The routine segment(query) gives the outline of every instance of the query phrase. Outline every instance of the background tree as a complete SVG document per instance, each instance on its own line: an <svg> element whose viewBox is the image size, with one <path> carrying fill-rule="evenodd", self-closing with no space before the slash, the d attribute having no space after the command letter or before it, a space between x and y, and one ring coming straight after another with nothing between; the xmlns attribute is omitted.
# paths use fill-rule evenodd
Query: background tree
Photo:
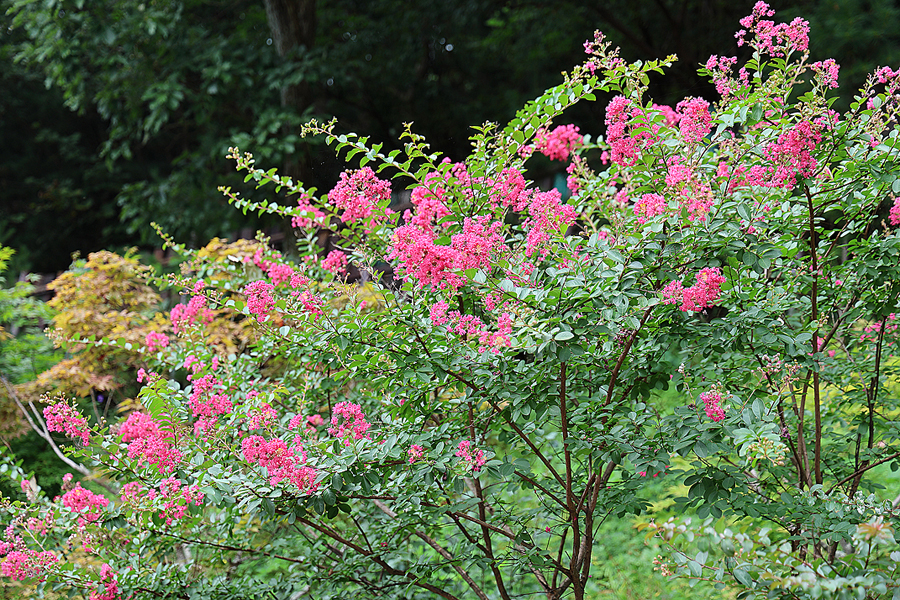
<svg viewBox="0 0 900 600"><path fill-rule="evenodd" d="M696 76L696 66L732 39L732 24L745 12L741 6L722 1L611 3L451 0L439 3L378 0L373 2L237 1L212 5L198 0L159 0L135 4L118 0L37 2L3 0L3 87L16 91L1 98L3 137L20 143L4 148L0 168L1 240L19 249L19 265L42 271L65 269L69 253L131 243L156 244L145 224L153 218L179 239L199 245L212 237L261 224L226 209L220 197L210 192L223 180L226 168L220 158L229 145L252 146L260 160L301 172L309 185L324 187L341 169L329 153L296 137L297 126L308 117L340 115L343 128L361 130L391 146L407 121L457 159L469 154L468 124L507 121L521 103L554 83L560 72L581 58L581 43L597 27L620 36L625 58L679 54L670 78L652 80L656 101L670 103L688 95L710 95L709 84ZM893 64L897 50L897 7L890 1L793 3L777 5L786 15L806 14L822 34L813 50L837 48L846 51L842 79L852 89L875 64ZM604 117L595 107L582 107L571 114L573 123L595 130ZM52 227L38 227L30 216L40 214ZM549 173L550 163L534 166Z"/></svg>

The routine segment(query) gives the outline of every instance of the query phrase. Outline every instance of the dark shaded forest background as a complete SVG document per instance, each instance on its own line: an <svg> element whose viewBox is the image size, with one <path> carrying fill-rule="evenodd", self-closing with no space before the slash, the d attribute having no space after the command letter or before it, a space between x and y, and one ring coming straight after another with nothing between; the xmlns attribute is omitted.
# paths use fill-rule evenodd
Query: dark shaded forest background
<svg viewBox="0 0 900 600"><path fill-rule="evenodd" d="M283 223L254 221L228 206L216 186L242 187L225 154L230 145L255 153L258 165L276 166L327 193L342 168L327 147L298 135L299 125L311 118L338 118L340 129L357 132L396 148L405 121L430 140L433 148L458 161L468 154L468 127L488 121L507 122L525 102L561 80L560 72L584 60L582 44L598 28L619 45L628 60L659 58L674 52L680 59L668 76L650 84L657 103L674 104L687 95L716 100L715 90L695 73L711 54L734 55L738 50L732 34L753 3L727 0L578 1L394 0L232 0L0 0L0 244L16 249L12 271L54 272L68 267L72 253L137 245L148 250L160 244L148 222L156 221L179 241L194 245L248 227L285 227ZM826 2L771 2L781 21L801 15L810 20L812 61L833 57L841 64L839 108L844 107L875 66L900 63L900 1L833 0ZM568 117L586 133L602 133L606 97L578 108ZM549 175L554 167L548 161L531 176Z"/></svg>

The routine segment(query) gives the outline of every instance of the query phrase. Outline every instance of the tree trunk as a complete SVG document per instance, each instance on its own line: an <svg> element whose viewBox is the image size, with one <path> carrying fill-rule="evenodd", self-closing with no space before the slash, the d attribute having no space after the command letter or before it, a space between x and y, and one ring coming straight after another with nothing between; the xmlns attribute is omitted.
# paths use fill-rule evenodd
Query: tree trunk
<svg viewBox="0 0 900 600"><path fill-rule="evenodd" d="M283 59L290 60L290 54L301 46L311 50L314 43L316 32L316 0L265 0L265 7L268 23L276 50ZM281 89L281 105L285 108L292 109L300 116L312 102L309 85L304 81L299 84L287 85ZM303 181L307 172L304 162L298 154L285 158L284 173L297 180ZM292 129L285 129L284 134L293 133Z"/></svg>

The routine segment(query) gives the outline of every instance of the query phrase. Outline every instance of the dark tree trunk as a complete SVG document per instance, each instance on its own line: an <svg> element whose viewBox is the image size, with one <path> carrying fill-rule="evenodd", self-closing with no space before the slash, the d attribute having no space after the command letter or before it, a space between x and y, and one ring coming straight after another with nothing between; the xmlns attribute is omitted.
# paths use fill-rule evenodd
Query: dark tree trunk
<svg viewBox="0 0 900 600"><path fill-rule="evenodd" d="M291 60L291 55L298 47L304 47L308 50L313 47L316 33L316 0L265 0L265 7L268 23L276 50L282 59ZM305 82L298 84L284 86L281 91L281 107L292 109L300 116L312 103L310 86ZM288 176L303 181L308 170L305 166L305 162L300 155L288 156L283 169ZM292 131L285 131L286 135Z"/></svg>

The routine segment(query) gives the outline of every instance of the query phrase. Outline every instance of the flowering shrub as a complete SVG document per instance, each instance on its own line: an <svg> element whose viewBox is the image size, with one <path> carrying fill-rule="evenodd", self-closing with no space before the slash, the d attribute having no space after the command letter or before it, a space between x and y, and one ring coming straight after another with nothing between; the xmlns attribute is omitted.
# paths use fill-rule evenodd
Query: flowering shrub
<svg viewBox="0 0 900 600"><path fill-rule="evenodd" d="M646 506L638 492L657 474L689 486L675 506L695 511L703 526L677 521L643 525L672 551L656 561L661 571L738 587L743 597L816 597L839 590L864 598L898 590L892 547L897 511L876 485L882 467L898 465L896 328L891 324L900 304L900 238L891 212L900 189L897 133L900 75L887 68L874 73L847 115L828 110L837 63L808 63L806 22L776 24L760 1L737 37L755 53L734 75L737 58L712 57L705 67L721 98L687 98L673 109L656 106L647 96L647 75L673 59L626 64L600 33L585 45L589 58L504 127L480 127L471 157L457 163L442 157L407 127L403 149L386 153L365 138L336 132L336 123L308 123L305 135L322 135L351 166L332 191L317 199L295 181L256 167L250 154L230 153L250 180L298 195L297 208L246 200L223 188L235 206L285 215L301 228L342 219L333 241L345 256L293 263L261 246L241 259L223 261L178 247L190 260L177 284L191 297L183 314L172 315L175 338L146 352L140 399L146 410L114 429L85 426L66 406L50 406L54 429L95 443L75 453L103 470L120 497L93 503L73 535L70 512L40 495L30 505L11 506L2 569L114 596L226 597L236 589L283 596L433 598L585 597L597 588L590 578L597 529L607 516L642 512ZM609 93L606 138L560 143L571 156L569 201L526 180L530 144L549 146L549 124L571 104ZM247 348L214 344L204 309L254 331ZM93 557L77 570L26 554L69 544L78 535ZM389 211L389 176L411 181L413 208L399 215ZM345 284L344 260L364 274L365 287ZM658 409L664 389L685 399L673 412ZM20 529L30 518L49 525L26 541ZM315 254L314 236L298 230L301 254Z"/></svg>

